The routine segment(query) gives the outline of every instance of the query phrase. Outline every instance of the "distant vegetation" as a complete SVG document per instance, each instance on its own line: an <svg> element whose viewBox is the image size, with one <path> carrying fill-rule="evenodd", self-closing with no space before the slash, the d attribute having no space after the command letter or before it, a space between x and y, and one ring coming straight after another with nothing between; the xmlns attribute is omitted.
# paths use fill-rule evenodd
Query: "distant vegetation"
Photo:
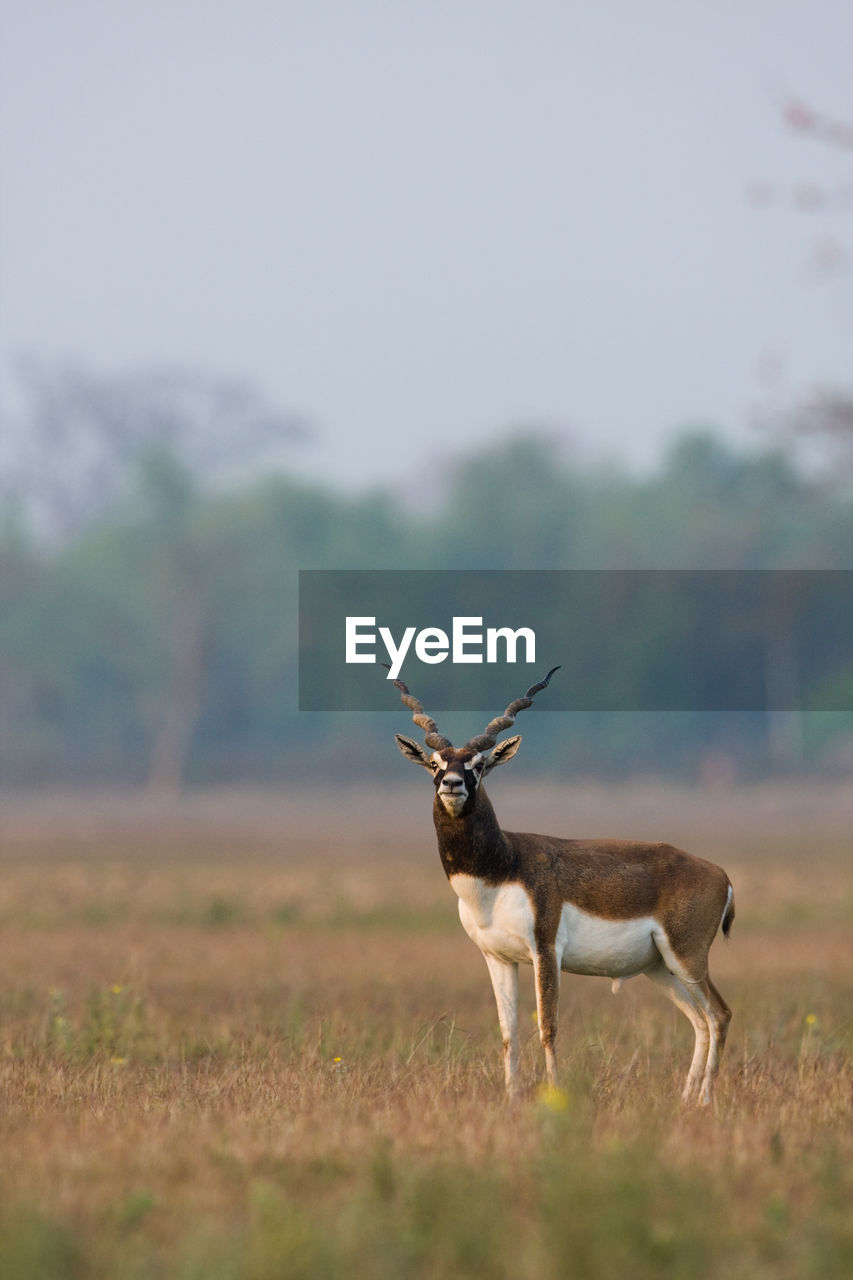
<svg viewBox="0 0 853 1280"><path fill-rule="evenodd" d="M0 533L2 688L0 695L0 775L7 786L58 782L133 782L174 789L186 782L273 780L318 767L339 774L388 762L390 717L300 715L296 709L296 586L301 568L846 568L853 565L853 498L849 489L807 477L782 450L741 453L707 430L682 435L654 474L645 477L577 464L547 437L534 434L510 438L465 458L428 511L414 510L384 491L350 496L276 472L260 470L226 486L197 464L201 446L181 450L176 434L163 431L143 449L139 431L121 458L125 472L109 471L110 504L94 504L97 517L87 521L78 494L62 497L62 467L54 460L38 494L43 527L48 498L75 517L42 538L28 521L26 485L13 492ZM703 717L683 714L541 717L552 770L626 773L718 769L755 775L773 767L838 768L851 741L850 716L808 716L780 746L759 716ZM258 422L268 443L270 418L237 397L249 442ZM118 410L107 406L92 448L96 451ZM67 485L75 484L72 443L65 433ZM87 471L88 492L98 483Z"/></svg>

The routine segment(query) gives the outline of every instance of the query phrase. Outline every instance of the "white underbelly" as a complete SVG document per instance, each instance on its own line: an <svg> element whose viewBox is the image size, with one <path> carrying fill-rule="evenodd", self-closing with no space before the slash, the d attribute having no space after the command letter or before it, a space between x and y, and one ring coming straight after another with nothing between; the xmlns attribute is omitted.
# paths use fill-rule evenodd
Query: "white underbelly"
<svg viewBox="0 0 853 1280"><path fill-rule="evenodd" d="M627 978L660 961L660 954L653 940L653 933L661 927L653 917L641 917L629 920L613 920L589 914L568 903L563 906L555 943L556 954L562 970L579 974ZM535 952L533 904L526 890L518 883L491 886L476 877L459 874L449 880L459 899L459 915L466 932L483 952L507 961L532 963Z"/></svg>
<svg viewBox="0 0 853 1280"><path fill-rule="evenodd" d="M589 914L567 903L563 908L556 941L557 953L563 970L573 973L614 977L628 977L638 973L661 959L654 942L653 933L660 928L654 917L641 917L628 920L613 920Z"/></svg>

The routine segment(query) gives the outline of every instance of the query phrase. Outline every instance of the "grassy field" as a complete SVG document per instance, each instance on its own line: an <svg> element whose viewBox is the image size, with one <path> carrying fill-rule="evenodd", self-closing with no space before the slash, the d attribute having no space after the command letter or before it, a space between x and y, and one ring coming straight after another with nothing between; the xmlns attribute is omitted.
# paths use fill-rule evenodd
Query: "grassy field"
<svg viewBox="0 0 853 1280"><path fill-rule="evenodd" d="M11 797L4 804L0 869L0 1261L1 1280L70 1278L216 1280L436 1277L531 1280L597 1277L822 1280L853 1274L851 1083L853 794L849 788L772 787L718 794L654 786L547 790L500 779L491 790L506 827L671 840L725 865L736 885L737 919L731 940L713 946L712 975L735 1014L713 1111L685 1111L677 1101L693 1043L689 1025L649 983L632 982L616 997L603 979L563 979L560 1092L543 1092L530 970L524 976L525 1098L512 1108L503 1101L500 1038L485 964L463 933L434 848L427 786L345 796L219 793L156 807L133 795Z"/></svg>

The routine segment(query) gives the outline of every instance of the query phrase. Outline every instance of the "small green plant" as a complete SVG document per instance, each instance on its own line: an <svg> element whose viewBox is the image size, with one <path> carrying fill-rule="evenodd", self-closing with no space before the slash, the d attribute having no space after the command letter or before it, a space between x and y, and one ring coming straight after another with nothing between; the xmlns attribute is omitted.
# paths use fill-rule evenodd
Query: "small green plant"
<svg viewBox="0 0 853 1280"><path fill-rule="evenodd" d="M73 1280L80 1275L80 1250L70 1230L34 1209L7 1205L0 1218L0 1275L17 1280Z"/></svg>
<svg viewBox="0 0 853 1280"><path fill-rule="evenodd" d="M802 1085L814 1068L816 1060L820 1052L820 1043L818 1019L814 1013L810 1013L805 1016L803 1032L800 1043L798 1058L798 1081Z"/></svg>
<svg viewBox="0 0 853 1280"><path fill-rule="evenodd" d="M49 993L44 1038L46 1047L51 1054L81 1061L97 1058L121 1065L129 1058L138 1055L148 1038L147 1018L142 997L130 986L114 984L105 989L93 988L88 995L83 1016L76 1021L71 1016L64 992L54 988Z"/></svg>
<svg viewBox="0 0 853 1280"><path fill-rule="evenodd" d="M133 1192L116 1205L113 1212L115 1222L123 1232L128 1233L141 1227L157 1204L157 1197L149 1190L144 1189Z"/></svg>
<svg viewBox="0 0 853 1280"><path fill-rule="evenodd" d="M202 922L204 926L211 928L227 928L244 922L247 914L244 904L238 899L221 895L216 895L209 901L202 914Z"/></svg>
<svg viewBox="0 0 853 1280"><path fill-rule="evenodd" d="M67 1001L63 991L57 988L51 988L48 994L48 1006L45 1019L44 1034L45 1045L50 1053L64 1054L71 1048L74 1036L74 1031L68 1016Z"/></svg>
<svg viewBox="0 0 853 1280"><path fill-rule="evenodd" d="M146 1037L146 1016L142 998L132 987L116 984L105 990L93 988L87 1000L86 1015L81 1032L81 1047L85 1057L106 1057L118 1065L139 1051Z"/></svg>

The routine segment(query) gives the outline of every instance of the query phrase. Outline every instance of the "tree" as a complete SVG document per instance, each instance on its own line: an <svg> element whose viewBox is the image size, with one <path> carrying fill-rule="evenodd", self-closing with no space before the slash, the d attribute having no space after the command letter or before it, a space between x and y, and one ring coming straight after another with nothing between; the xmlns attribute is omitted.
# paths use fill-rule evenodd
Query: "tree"
<svg viewBox="0 0 853 1280"><path fill-rule="evenodd" d="M817 465L825 478L848 480L853 474L853 391L853 387L838 389L820 388L801 397L793 408L762 414L759 423L792 452L803 454L813 466ZM848 174L831 183L803 181L790 190L766 181L753 183L750 194L754 204L766 206L792 206L806 216L821 220L813 240L810 267L819 277L835 283L840 282L853 266L853 249L849 242L849 229L839 233L831 220L848 215L853 207L853 180ZM835 153L853 153L853 123L836 119L800 99L791 97L783 105L783 117L786 127L801 140L831 148Z"/></svg>
<svg viewBox="0 0 853 1280"><path fill-rule="evenodd" d="M151 789L176 792L182 784L190 741L201 710L210 631L210 589L216 573L192 527L196 490L243 477L278 461L306 431L300 421L272 410L246 385L169 370L101 377L77 370L46 371L31 366L24 371L24 409L19 421L11 423L6 450L0 462L0 494L18 524L43 546L60 548L105 517L134 510L148 545L144 560L150 580L135 583L137 597L144 597L160 642L152 647L160 655L161 671L146 699L153 728L148 774Z"/></svg>
<svg viewBox="0 0 853 1280"><path fill-rule="evenodd" d="M22 406L19 413L4 412L4 449L0 457L0 501L40 541L52 546L67 541L93 522L118 508L132 496L143 458L157 454L173 456L201 486L217 485L285 462L293 444L308 435L303 420L273 409L245 383L167 369L101 376L77 369L48 369L32 364L21 367Z"/></svg>

